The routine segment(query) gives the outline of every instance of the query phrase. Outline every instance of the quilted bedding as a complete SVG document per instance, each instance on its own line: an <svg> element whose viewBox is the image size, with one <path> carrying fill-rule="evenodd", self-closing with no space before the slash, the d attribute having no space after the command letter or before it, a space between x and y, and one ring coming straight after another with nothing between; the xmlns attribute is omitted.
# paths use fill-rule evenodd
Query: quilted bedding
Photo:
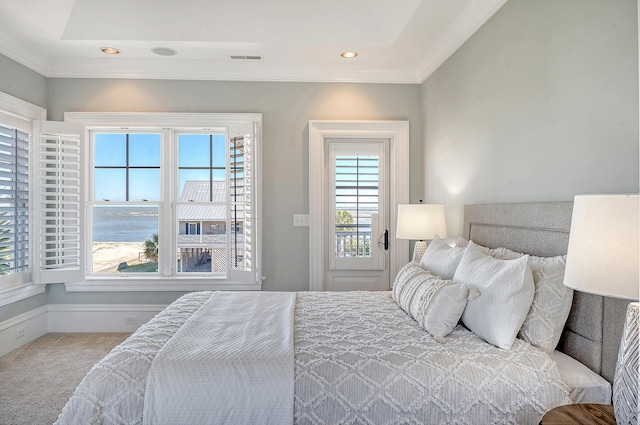
<svg viewBox="0 0 640 425"><path fill-rule="evenodd" d="M501 350L484 342L460 325L440 345L393 302L389 292L313 293L297 293L294 316L295 394L293 399L295 424L537 424L545 412L556 406L569 403L568 390L551 357L518 339L510 350ZM147 374L156 355L190 316L212 296L211 291L184 295L116 348L91 370L76 390L59 417L57 424L142 424Z"/></svg>
<svg viewBox="0 0 640 425"><path fill-rule="evenodd" d="M262 423L293 425L294 376L293 317L296 294L285 292L256 292L216 292L176 333L158 353L152 363L146 380L143 421L147 425L203 424L213 422L212 418L224 418L225 423L250 424L258 417Z"/></svg>

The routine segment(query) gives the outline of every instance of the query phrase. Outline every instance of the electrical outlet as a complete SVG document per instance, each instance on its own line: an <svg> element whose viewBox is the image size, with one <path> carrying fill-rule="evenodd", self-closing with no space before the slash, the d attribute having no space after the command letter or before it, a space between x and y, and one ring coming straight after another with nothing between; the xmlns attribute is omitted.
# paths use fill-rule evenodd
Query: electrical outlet
<svg viewBox="0 0 640 425"><path fill-rule="evenodd" d="M131 325L136 324L138 323L138 319L137 316L128 316L130 317L125 317L125 324Z"/></svg>
<svg viewBox="0 0 640 425"><path fill-rule="evenodd" d="M23 327L21 327L16 329L16 339L18 339L25 336L25 328Z"/></svg>
<svg viewBox="0 0 640 425"><path fill-rule="evenodd" d="M307 214L294 214L294 227L308 227L309 225L309 215Z"/></svg>

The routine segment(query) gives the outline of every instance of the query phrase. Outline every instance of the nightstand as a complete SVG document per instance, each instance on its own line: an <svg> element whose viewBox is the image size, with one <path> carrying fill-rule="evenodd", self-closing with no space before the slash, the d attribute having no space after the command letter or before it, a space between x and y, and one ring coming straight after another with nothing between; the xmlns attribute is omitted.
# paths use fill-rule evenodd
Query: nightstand
<svg viewBox="0 0 640 425"><path fill-rule="evenodd" d="M553 409L546 413L539 425L615 425L616 423L613 406L601 404L572 404L568 405L562 406Z"/></svg>

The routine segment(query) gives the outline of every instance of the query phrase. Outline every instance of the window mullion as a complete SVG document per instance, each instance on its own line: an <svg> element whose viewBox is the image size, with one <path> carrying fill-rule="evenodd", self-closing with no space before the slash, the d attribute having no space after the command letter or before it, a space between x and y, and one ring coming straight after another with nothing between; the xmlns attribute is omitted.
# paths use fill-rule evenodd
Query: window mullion
<svg viewBox="0 0 640 425"><path fill-rule="evenodd" d="M160 275L168 277L176 275L176 235L175 226L176 220L175 215L176 205L173 194L175 193L176 181L176 163L177 151L176 132L170 129L163 129L161 133L161 155L160 170L161 182L161 193L159 219L159 256L158 271Z"/></svg>
<svg viewBox="0 0 640 425"><path fill-rule="evenodd" d="M130 193L129 189L130 183L130 134L126 132L125 149L125 200L126 202L130 201Z"/></svg>

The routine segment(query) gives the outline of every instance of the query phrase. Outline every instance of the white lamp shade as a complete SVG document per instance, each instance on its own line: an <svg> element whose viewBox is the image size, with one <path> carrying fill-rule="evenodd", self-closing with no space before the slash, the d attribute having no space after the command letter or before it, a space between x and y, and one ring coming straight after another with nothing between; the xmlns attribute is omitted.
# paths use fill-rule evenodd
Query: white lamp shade
<svg viewBox="0 0 640 425"><path fill-rule="evenodd" d="M574 201L564 282L565 285L579 291L606 296L636 300L639 298L640 287L639 270L639 240L640 226L639 195L584 195L576 196Z"/></svg>
<svg viewBox="0 0 640 425"><path fill-rule="evenodd" d="M402 204L398 206L397 225L396 238L400 239L423 240L432 240L436 234L442 238L446 238L446 227L444 210L444 206L440 204Z"/></svg>

